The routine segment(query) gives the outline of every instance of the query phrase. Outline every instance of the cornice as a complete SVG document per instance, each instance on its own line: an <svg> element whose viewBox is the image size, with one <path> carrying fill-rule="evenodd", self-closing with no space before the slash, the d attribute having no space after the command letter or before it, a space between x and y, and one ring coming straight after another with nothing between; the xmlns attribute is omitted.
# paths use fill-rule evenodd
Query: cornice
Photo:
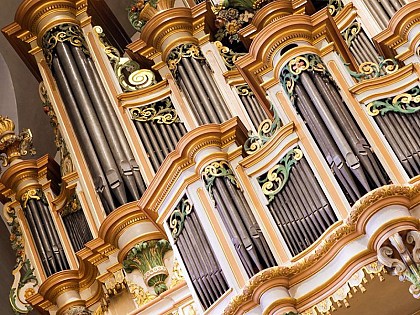
<svg viewBox="0 0 420 315"><path fill-rule="evenodd" d="M409 3L396 12L390 20L388 24L387 28L373 38L379 45L381 49L386 57L394 57L393 51L408 42L408 34L412 28L416 25L420 23L420 4L417 0Z"/></svg>
<svg viewBox="0 0 420 315"><path fill-rule="evenodd" d="M138 90L119 94L117 97L120 100L123 107L126 108L134 107L138 106L145 105L156 102L165 98L166 97L170 96L171 92L170 87L167 80L163 78L163 80L155 84L145 88Z"/></svg>
<svg viewBox="0 0 420 315"><path fill-rule="evenodd" d="M223 313L225 315L240 314L240 310L244 308L250 308L250 305L257 305L262 293L269 289L266 285L277 279L281 282L287 281L286 288L296 284L312 275L317 273L322 266L326 266L331 260L345 245L363 235L365 232L366 225L371 217L377 212L389 205L402 205L408 208L412 208L416 206L420 203L420 184L410 185L390 185L382 187L372 191L364 196L353 206L348 218L335 228L329 231L322 236L318 245L290 266L278 266L266 269L253 276L245 286L240 294L234 297ZM406 218L408 226L412 226L413 222L413 217ZM400 221L394 223L400 225L405 223ZM351 265L354 261L349 261L347 265ZM419 224L418 220L415 220L418 228ZM382 235L376 234L375 237L378 238ZM369 244L375 244L374 239ZM364 257L370 253L363 253ZM373 252L377 249L370 249ZM391 228L387 225L386 229ZM332 284L323 284L326 286Z"/></svg>
<svg viewBox="0 0 420 315"><path fill-rule="evenodd" d="M3 198L9 198L12 191L15 195L16 200L19 200L22 194L29 189L34 188L41 188L40 180L51 180L52 188L54 192L58 193L58 189L61 179L58 165L49 155L45 155L36 160L22 160L12 165L4 172L0 178L1 185L0 192Z"/></svg>
<svg viewBox="0 0 420 315"><path fill-rule="evenodd" d="M101 225L98 235L102 239L107 243L111 244L116 247L118 247L118 240L122 233L127 229L144 221L153 223L155 223L148 218L135 201L123 205L111 212L106 218ZM156 230L161 234L161 238L164 238L165 233L159 229ZM139 237L141 236L141 232L139 232Z"/></svg>
<svg viewBox="0 0 420 315"><path fill-rule="evenodd" d="M189 43L198 41L193 36L193 19L190 8L181 7L177 8L172 8L158 13L147 22L140 35L140 39L146 43L149 48L152 47L161 53L165 51L166 46L171 46L171 43L163 43L170 37L174 37L173 40L177 41L177 45L184 43ZM176 34L179 33L185 38L185 34L189 34L185 39L178 42Z"/></svg>
<svg viewBox="0 0 420 315"><path fill-rule="evenodd" d="M419 80L419 79L416 73L416 70L413 64L409 64L399 69L395 72L378 78L374 78L367 80L362 81L356 84L349 89L350 92L355 95L360 95L363 97L359 100L362 104L370 101L370 100L383 98L400 93L405 92L415 82ZM375 93L371 92L375 90ZM365 93L365 96L361 95Z"/></svg>
<svg viewBox="0 0 420 315"><path fill-rule="evenodd" d="M248 46L249 46L253 38L265 27L285 16L292 15L294 10L291 1L273 1L259 9L253 18L250 24L238 31L238 33Z"/></svg>

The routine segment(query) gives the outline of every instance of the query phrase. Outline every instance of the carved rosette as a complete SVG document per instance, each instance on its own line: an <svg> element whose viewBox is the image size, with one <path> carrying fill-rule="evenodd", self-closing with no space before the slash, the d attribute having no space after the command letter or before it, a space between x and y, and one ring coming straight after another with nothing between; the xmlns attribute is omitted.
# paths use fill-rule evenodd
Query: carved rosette
<svg viewBox="0 0 420 315"><path fill-rule="evenodd" d="M154 288L155 293L158 295L162 293L168 289L165 283L169 273L163 261L165 253L172 249L168 241L163 239L164 240L154 240L142 242L133 247L123 262L123 265L126 272L131 272L136 269L140 271L143 275L144 280L147 285Z"/></svg>

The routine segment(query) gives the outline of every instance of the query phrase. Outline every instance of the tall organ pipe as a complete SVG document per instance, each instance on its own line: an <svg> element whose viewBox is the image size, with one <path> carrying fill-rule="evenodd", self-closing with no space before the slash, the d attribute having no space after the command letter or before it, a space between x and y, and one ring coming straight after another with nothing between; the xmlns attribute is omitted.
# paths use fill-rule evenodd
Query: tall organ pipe
<svg viewBox="0 0 420 315"><path fill-rule="evenodd" d="M145 189L145 185L134 157L102 82L88 51L82 32L78 26L69 24L64 24L55 27L44 35L43 46L47 61L51 64L73 125L79 127L75 129L83 152L92 172L92 176L96 179L95 187L104 203L104 207L107 213L120 205L140 198Z"/></svg>

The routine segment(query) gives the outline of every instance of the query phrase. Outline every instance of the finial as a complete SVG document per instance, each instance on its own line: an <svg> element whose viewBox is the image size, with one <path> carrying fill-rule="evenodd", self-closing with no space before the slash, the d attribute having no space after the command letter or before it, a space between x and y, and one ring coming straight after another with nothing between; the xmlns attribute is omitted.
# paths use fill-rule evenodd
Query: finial
<svg viewBox="0 0 420 315"><path fill-rule="evenodd" d="M36 152L33 146L32 139L32 132L28 129L23 129L19 135L16 135L14 130L15 126L14 122L6 116L5 117L0 115L0 160L2 161L2 165L6 167L14 160L28 154L34 155Z"/></svg>

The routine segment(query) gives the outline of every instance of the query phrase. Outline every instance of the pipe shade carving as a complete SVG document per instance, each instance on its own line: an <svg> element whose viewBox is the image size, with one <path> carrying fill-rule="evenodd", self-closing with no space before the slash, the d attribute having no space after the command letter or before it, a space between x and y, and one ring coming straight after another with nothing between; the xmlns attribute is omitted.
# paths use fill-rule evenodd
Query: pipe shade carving
<svg viewBox="0 0 420 315"><path fill-rule="evenodd" d="M88 51L82 32L78 26L70 24L62 24L53 28L45 34L42 40L44 54L52 69L71 121L93 178L96 190L100 196L106 212L110 212L117 207L132 200L137 200L146 189L140 171L107 93Z"/></svg>
<svg viewBox="0 0 420 315"><path fill-rule="evenodd" d="M361 66L365 63L371 64L378 60L380 57L374 45L369 37L365 32L360 22L355 20L341 33L346 43L357 62L360 66L359 69L364 69L367 65Z"/></svg>
<svg viewBox="0 0 420 315"><path fill-rule="evenodd" d="M373 117L376 123L382 132L397 156L402 165L410 177L420 174L420 142L419 138L420 130L420 87L415 87L405 93L399 94L393 97L388 98L371 102L366 107L368 114Z"/></svg>
<svg viewBox="0 0 420 315"><path fill-rule="evenodd" d="M241 191L238 183L228 163L223 160L218 162L214 162L204 168L202 175L206 188L211 196L226 228L233 244L243 264L248 275L251 276L260 271L276 264L271 252L258 224L246 200Z"/></svg>
<svg viewBox="0 0 420 315"><path fill-rule="evenodd" d="M167 240L153 240L139 243L131 249L123 263L125 271L131 273L134 269L138 269L143 275L145 283L149 286L154 287L155 293L159 295L168 289L165 281L168 276L168 271L163 260L164 256L167 251L171 250L171 246Z"/></svg>
<svg viewBox="0 0 420 315"><path fill-rule="evenodd" d="M38 284L38 280L34 273L34 269L29 259L26 258L25 246L24 245L25 240L22 231L21 225L17 216L16 209L10 203L3 206L3 211L7 224L10 228L10 239L12 248L16 253L16 263L12 272L14 279L9 295L9 300L13 311L17 314L28 314L33 308L26 300L26 298L35 293L35 288Z"/></svg>
<svg viewBox="0 0 420 315"><path fill-rule="evenodd" d="M258 178L263 193L267 196L269 203L268 208L282 235L292 255L296 255L304 250L317 240L328 227L338 220L337 219L323 191L299 148L294 148L287 153L280 161L265 174Z"/></svg>
<svg viewBox="0 0 420 315"><path fill-rule="evenodd" d="M293 59L282 69L280 79L285 90L297 111L301 115L313 137L350 203L353 204L366 193L389 182L388 178L366 139L363 135L343 100L331 76L319 57L313 54L306 54Z"/></svg>
<svg viewBox="0 0 420 315"><path fill-rule="evenodd" d="M183 44L172 50L168 56L167 61L168 66L180 86L191 106L191 110L198 121L200 125L211 123L221 123L229 119L231 115L227 106L220 93L214 80L213 75L199 47L194 44Z"/></svg>
<svg viewBox="0 0 420 315"><path fill-rule="evenodd" d="M156 78L154 72L148 69L141 69L141 66L137 62L126 57L121 57L120 53L117 48L113 47L107 42L105 34L100 26L95 26L93 29L97 36L102 46L104 51L113 67L115 75L123 91L128 92L138 90L156 84Z"/></svg>
<svg viewBox="0 0 420 315"><path fill-rule="evenodd" d="M229 288L226 280L203 229L202 225L189 200L184 196L178 204L176 208L172 213L168 221L174 241L180 253L199 299L204 308L207 309L221 297Z"/></svg>
<svg viewBox="0 0 420 315"><path fill-rule="evenodd" d="M168 154L174 150L180 138L188 132L181 121L169 97L165 99L145 106L131 108L129 111L130 116L134 123L141 141L142 142L154 170L156 172Z"/></svg>

